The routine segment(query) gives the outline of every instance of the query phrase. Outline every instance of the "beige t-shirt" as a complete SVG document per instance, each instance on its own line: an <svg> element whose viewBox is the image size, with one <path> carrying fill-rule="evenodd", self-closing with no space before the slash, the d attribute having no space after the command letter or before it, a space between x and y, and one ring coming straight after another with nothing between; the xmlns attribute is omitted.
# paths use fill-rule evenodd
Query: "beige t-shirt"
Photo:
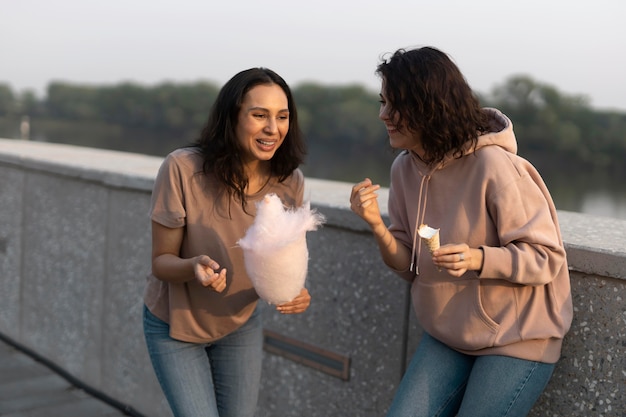
<svg viewBox="0 0 626 417"><path fill-rule="evenodd" d="M170 334L172 338L190 342L209 342L227 335L245 323L255 309L258 297L245 269L242 250L236 243L253 223L257 203L268 193L276 193L286 206L299 207L303 204L304 176L298 168L282 184L273 179L258 193L248 196L246 210L249 214L244 212L239 201L228 199L227 193L217 191L216 183L202 171L202 158L196 148L183 148L174 151L165 158L156 178L152 195L150 215L153 221L170 228L185 227L180 253L181 258L189 258L204 254L216 260L222 268L227 268L227 287L221 294L202 286L194 279L181 284L174 284L159 280L152 274L148 275L144 295L144 303L155 316L170 324Z"/></svg>

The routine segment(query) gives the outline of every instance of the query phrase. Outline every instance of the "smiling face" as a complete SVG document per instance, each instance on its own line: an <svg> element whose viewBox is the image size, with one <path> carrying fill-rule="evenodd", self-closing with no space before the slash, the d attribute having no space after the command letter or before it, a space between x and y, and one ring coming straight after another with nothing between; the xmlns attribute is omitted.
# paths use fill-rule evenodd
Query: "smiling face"
<svg viewBox="0 0 626 417"><path fill-rule="evenodd" d="M423 152L420 139L420 134L417 132L413 132L409 131L404 127L400 125L400 118L398 113L393 111L393 108L386 96L385 89L386 82L383 78L380 95L380 103L379 117L385 125L389 138L390 146L395 149L400 149L413 150L421 156Z"/></svg>
<svg viewBox="0 0 626 417"><path fill-rule="evenodd" d="M245 95L239 113L236 131L238 141L243 152L243 160L246 165L252 167L262 161L269 161L283 142L289 128L289 112L287 96L280 86L273 84L269 85L258 85L250 89Z"/></svg>

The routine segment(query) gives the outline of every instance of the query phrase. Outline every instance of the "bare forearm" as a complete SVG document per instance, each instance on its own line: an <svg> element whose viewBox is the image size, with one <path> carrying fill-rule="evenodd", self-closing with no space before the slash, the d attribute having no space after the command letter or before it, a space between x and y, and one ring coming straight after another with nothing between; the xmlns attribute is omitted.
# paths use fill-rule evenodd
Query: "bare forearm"
<svg viewBox="0 0 626 417"><path fill-rule="evenodd" d="M410 251L396 240L384 223L378 205L376 191L380 189L380 185L374 185L368 177L361 182L353 186L350 198L351 210L358 215L370 226L380 250L381 256L386 265L393 269L400 271L408 270L411 256Z"/></svg>
<svg viewBox="0 0 626 417"><path fill-rule="evenodd" d="M163 254L154 258L152 262L152 272L154 276L161 280L173 283L182 283L194 279L195 275L193 265L193 259L183 259L172 254Z"/></svg>
<svg viewBox="0 0 626 417"><path fill-rule="evenodd" d="M379 248L382 258L386 265L393 269L400 271L408 269L410 262L410 252L402 245L398 243L396 239L387 228L384 223L380 223L372 227L372 231Z"/></svg>

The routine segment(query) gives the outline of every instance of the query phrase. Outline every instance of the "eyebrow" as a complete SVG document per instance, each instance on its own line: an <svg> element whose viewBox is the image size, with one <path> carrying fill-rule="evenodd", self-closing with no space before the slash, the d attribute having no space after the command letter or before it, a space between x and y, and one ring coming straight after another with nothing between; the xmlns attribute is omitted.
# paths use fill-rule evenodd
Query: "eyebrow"
<svg viewBox="0 0 626 417"><path fill-rule="evenodd" d="M253 106L249 108L248 107L248 111L262 111L269 112L270 110L266 108L259 106ZM279 110L278 109L278 113L289 112L289 109L287 108Z"/></svg>

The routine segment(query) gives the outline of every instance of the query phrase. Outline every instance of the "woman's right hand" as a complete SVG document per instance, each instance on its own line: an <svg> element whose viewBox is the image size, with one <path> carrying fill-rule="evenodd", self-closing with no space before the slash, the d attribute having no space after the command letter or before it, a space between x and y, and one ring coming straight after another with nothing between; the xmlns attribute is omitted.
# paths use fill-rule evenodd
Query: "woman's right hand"
<svg viewBox="0 0 626 417"><path fill-rule="evenodd" d="M226 269L224 268L217 272L221 266L216 261L205 255L201 255L193 259L193 267L196 279L205 287L209 287L220 294L226 287Z"/></svg>
<svg viewBox="0 0 626 417"><path fill-rule="evenodd" d="M362 218L372 227L373 227L382 222L382 218L380 212L377 199L379 194L375 193L381 188L379 184L374 185L369 178L367 178L353 186L350 198L351 210Z"/></svg>
<svg viewBox="0 0 626 417"><path fill-rule="evenodd" d="M384 262L392 268L400 271L409 270L410 260L411 254L409 249L398 243L393 235L388 229L384 222L379 208L377 191L381 188L377 183L375 186L369 178L365 178L363 181L353 186L350 198L351 210L365 220L370 227L379 247Z"/></svg>

